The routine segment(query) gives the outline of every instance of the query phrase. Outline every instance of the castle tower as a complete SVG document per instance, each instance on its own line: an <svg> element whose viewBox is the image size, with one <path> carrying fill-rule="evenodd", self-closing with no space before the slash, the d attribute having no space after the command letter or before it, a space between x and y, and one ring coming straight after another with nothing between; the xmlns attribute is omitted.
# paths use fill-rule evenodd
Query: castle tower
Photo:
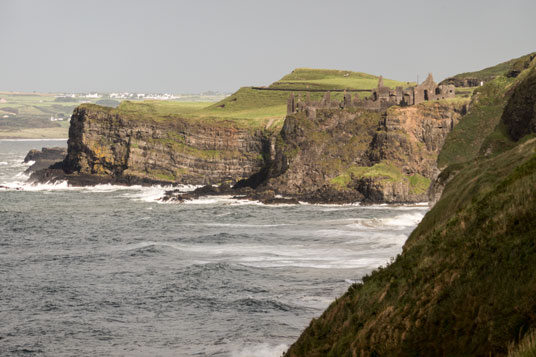
<svg viewBox="0 0 536 357"><path fill-rule="evenodd" d="M331 104L330 93L328 90L324 95L324 96L322 100L322 106L325 107L329 108Z"/></svg>
<svg viewBox="0 0 536 357"><path fill-rule="evenodd" d="M429 73L427 77L423 83L421 84L424 85L430 85L435 84L434 82L432 73Z"/></svg>
<svg viewBox="0 0 536 357"><path fill-rule="evenodd" d="M291 93L287 101L287 116L288 114L292 114L294 113L296 108L295 104L295 100L294 93Z"/></svg>
<svg viewBox="0 0 536 357"><path fill-rule="evenodd" d="M344 100L343 104L344 108L347 108L351 106L352 104L351 94L346 91L346 88L344 91L344 95L343 100Z"/></svg>
<svg viewBox="0 0 536 357"><path fill-rule="evenodd" d="M378 89L382 88L383 86L384 88L383 80L383 76L381 75L379 76L378 85Z"/></svg>

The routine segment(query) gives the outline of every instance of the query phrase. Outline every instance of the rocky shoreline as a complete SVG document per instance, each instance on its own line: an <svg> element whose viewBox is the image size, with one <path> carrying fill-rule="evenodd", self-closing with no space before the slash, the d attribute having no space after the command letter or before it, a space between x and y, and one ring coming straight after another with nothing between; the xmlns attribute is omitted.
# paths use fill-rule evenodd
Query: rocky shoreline
<svg viewBox="0 0 536 357"><path fill-rule="evenodd" d="M349 204L358 203L363 205L379 203L368 199L357 191L343 192L335 190L328 186L324 186L312 193L282 196L268 186L259 186L253 189L245 179L232 186L227 184L201 186L192 191L185 192L179 187L166 191L159 201L169 203L181 203L209 196L230 196L234 199L255 201L265 204L298 204L302 203L315 204ZM30 175L28 183L50 183L54 184L65 181L71 186L78 187L93 186L102 184L151 186L157 185L164 186L181 186L164 181L126 177L116 178L104 175L98 175L79 173L66 173L63 167L63 160L66 156L66 148L44 148L40 150L31 150L27 155L24 162L34 162L25 172ZM402 204L416 202L398 202Z"/></svg>

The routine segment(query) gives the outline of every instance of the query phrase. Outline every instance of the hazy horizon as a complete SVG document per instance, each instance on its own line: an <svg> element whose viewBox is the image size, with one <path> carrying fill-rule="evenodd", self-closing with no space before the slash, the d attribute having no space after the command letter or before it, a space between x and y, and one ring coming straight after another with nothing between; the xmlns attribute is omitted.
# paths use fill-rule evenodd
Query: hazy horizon
<svg viewBox="0 0 536 357"><path fill-rule="evenodd" d="M530 16L536 12L536 2L528 0L500 1L452 1L448 3L423 1L393 2L379 4L350 1L316 2L295 1L291 3L279 0L266 3L239 1L133 1L127 2L95 0L90 3L69 1L6 0L0 3L0 46L4 50L0 58L0 91L75 92L145 92L198 93L207 91L232 92L242 86L270 84L298 67L352 70L404 81L423 80L429 71L439 80L458 73L478 70L535 51L536 24Z"/></svg>

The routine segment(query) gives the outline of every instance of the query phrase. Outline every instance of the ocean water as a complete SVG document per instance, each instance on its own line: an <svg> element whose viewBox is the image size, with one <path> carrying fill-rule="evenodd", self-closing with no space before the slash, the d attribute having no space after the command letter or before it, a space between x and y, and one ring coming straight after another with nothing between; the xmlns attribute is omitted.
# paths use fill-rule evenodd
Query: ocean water
<svg viewBox="0 0 536 357"><path fill-rule="evenodd" d="M165 187L123 187L104 185L88 188L71 188L65 184L32 186L25 183L23 159L28 150L45 146L66 146L66 141L0 141L0 185L9 187L0 189L0 356L81 356L280 356L314 317L319 316L329 304L363 276L397 255L407 237L426 212L427 206L291 205L264 205L254 202L233 200L229 197L204 198L185 204L158 203L156 199L164 193Z"/></svg>

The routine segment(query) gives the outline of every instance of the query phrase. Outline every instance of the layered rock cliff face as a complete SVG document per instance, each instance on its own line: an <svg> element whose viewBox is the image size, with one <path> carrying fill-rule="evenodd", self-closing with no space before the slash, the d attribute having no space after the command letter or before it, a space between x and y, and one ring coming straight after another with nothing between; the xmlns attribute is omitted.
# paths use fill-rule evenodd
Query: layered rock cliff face
<svg viewBox="0 0 536 357"><path fill-rule="evenodd" d="M338 109L318 110L314 119L300 113L288 116L276 144L276 156L269 168L266 186L283 195L295 196L314 201L314 197L320 197L323 201L340 200L398 203L427 201L426 193L430 180L437 175L436 159L446 137L466 111L466 101L448 100L422 104L410 107L394 107L383 113L355 109L351 110Z"/></svg>
<svg viewBox="0 0 536 357"><path fill-rule="evenodd" d="M436 158L445 138L465 112L465 101L445 100L405 107L392 107L385 113L354 108L318 110L314 119L303 113L288 115L278 136L266 130L242 126L232 120L214 120L173 116L155 116L142 112L83 105L74 110L69 133L68 154L61 167L68 175L49 172L34 175L44 180L67 178L73 184L85 184L108 182L135 184L141 183L206 184L218 185L223 183L254 187L260 192L272 192L304 201L340 203L357 201L398 203L421 202L427 199L426 193L431 179L436 175Z"/></svg>
<svg viewBox="0 0 536 357"><path fill-rule="evenodd" d="M264 161L262 154L269 149L268 140L262 131L239 127L232 122L206 122L175 117L164 120L149 119L141 114L126 114L110 109L89 105L82 105L74 111L69 132L68 154L64 162L63 169L70 174L91 175L111 178L116 181L129 183L150 182L164 182L186 184L218 184L224 182L233 183L250 176L260 170Z"/></svg>

